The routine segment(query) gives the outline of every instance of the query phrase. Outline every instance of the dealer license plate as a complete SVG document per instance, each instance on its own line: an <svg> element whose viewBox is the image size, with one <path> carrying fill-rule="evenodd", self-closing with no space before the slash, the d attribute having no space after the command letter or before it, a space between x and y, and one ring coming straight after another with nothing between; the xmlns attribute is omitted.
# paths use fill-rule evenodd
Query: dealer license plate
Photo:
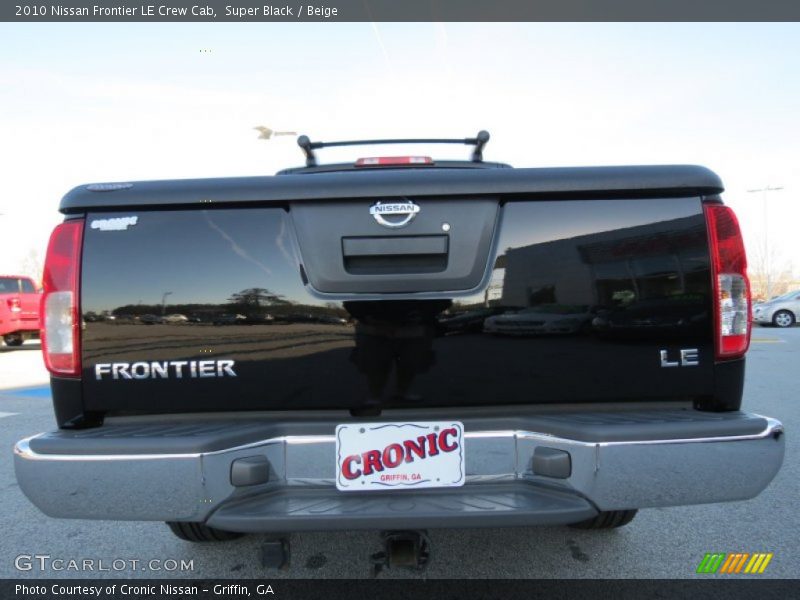
<svg viewBox="0 0 800 600"><path fill-rule="evenodd" d="M462 486L465 480L465 461L462 423L453 421L415 422L340 424L336 429L337 488L342 491L365 491L395 489L412 489Z"/></svg>

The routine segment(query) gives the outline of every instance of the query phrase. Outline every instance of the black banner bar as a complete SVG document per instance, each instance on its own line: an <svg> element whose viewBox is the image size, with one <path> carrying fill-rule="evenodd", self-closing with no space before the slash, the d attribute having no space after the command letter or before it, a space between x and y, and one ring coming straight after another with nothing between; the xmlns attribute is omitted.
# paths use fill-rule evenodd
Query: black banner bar
<svg viewBox="0 0 800 600"><path fill-rule="evenodd" d="M771 22L800 20L800 2L793 0L483 0L314 0L208 0L195 2L184 0L67 0L18 2L0 3L0 21L15 22L295 22L303 21L326 22L500 22L504 21L525 22L628 22L651 21L690 22Z"/></svg>
<svg viewBox="0 0 800 600"><path fill-rule="evenodd" d="M787 599L795 596L797 582L790 580L766 580L699 576L689 580L410 580L387 579L359 580L293 580L273 578L266 575L263 580L122 580L116 579L0 580L0 598L6 600L28 598L39 600L68 600L96 598L101 600L234 599L333 600L338 598L396 600L435 598L442 600L468 599L473 600L532 600L536 599L593 600L600 598L627 600L690 598L694 600Z"/></svg>

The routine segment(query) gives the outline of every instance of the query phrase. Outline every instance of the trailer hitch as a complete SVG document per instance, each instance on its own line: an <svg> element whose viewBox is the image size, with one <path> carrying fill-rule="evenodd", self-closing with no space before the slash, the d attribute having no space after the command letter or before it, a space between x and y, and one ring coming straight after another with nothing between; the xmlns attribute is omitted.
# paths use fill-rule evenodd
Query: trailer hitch
<svg viewBox="0 0 800 600"><path fill-rule="evenodd" d="M290 564L290 541L286 538L281 538L262 542L260 553L261 564L264 568L287 570Z"/></svg>
<svg viewBox="0 0 800 600"><path fill-rule="evenodd" d="M370 556L373 569L373 577L377 576L384 568L401 567L421 571L427 567L430 561L431 543L426 531L417 530L411 531L396 530L380 532L384 550Z"/></svg>

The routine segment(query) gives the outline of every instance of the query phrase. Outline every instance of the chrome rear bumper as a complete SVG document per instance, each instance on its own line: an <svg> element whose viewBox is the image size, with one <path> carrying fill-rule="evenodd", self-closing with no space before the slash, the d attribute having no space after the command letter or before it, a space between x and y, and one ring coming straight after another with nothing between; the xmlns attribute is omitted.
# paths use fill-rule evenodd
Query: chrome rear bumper
<svg viewBox="0 0 800 600"><path fill-rule="evenodd" d="M16 477L28 498L48 516L64 518L206 522L222 529L246 531L318 530L362 528L513 525L575 522L608 510L696 504L749 499L760 493L779 471L784 455L783 426L774 419L741 413L710 414L687 410L584 412L554 415L520 415L513 418L460 417L465 426L466 485L457 488L340 494L335 487L335 442L332 429L349 416L281 426L270 420L185 419L167 426L162 423L111 424L94 430L45 434L21 440L14 448ZM231 483L232 462L245 457L265 457L269 462L269 482L239 488ZM532 456L541 447L569 453L570 467L567 477L552 477L536 472Z"/></svg>

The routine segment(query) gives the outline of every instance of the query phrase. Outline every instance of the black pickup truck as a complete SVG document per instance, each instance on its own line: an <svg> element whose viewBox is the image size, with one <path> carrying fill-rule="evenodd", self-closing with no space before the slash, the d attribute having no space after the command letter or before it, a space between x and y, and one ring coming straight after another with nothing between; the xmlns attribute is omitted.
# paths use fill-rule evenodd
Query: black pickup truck
<svg viewBox="0 0 800 600"><path fill-rule="evenodd" d="M736 217L720 198L723 187L717 175L699 166L646 166L579 168L515 168L482 160L488 133L457 142L474 146L471 161L437 161L425 156L363 158L348 164L317 165L316 149L355 142L321 143L299 137L307 165L270 176L82 185L67 193L59 206L66 219L52 233L47 255L42 308L44 357L50 372L57 430L20 440L14 450L17 479L27 497L51 518L165 521L180 538L196 541L228 539L249 532L570 524L591 529L624 525L642 508L752 499L770 483L783 461L784 439L781 422L740 410L752 312L744 249Z"/></svg>

